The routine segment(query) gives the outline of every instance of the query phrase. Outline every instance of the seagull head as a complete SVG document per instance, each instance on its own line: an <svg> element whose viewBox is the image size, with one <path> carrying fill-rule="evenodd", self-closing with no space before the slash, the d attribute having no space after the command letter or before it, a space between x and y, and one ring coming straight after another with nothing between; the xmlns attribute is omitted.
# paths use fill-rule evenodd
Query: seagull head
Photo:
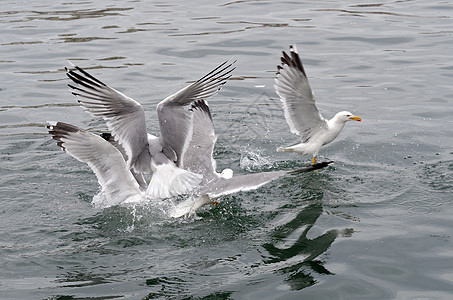
<svg viewBox="0 0 453 300"><path fill-rule="evenodd" d="M361 122L362 119L360 117L356 116L350 112L346 111L342 111L342 112L337 113L335 117L339 120L343 121L344 122L351 120L357 121Z"/></svg>
<svg viewBox="0 0 453 300"><path fill-rule="evenodd" d="M233 177L233 170L228 168L226 169L225 169L221 172L220 177L225 179L229 179Z"/></svg>

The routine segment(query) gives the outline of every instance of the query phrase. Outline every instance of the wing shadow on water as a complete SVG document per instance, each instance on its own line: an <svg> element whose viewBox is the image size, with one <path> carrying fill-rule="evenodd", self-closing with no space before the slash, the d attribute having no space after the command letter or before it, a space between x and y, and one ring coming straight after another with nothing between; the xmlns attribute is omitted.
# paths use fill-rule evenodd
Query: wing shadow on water
<svg viewBox="0 0 453 300"><path fill-rule="evenodd" d="M288 275L286 281L292 290L299 290L313 285L317 282L312 274L315 273L325 275L334 275L324 267L322 261L315 259L327 251L341 232L338 230L330 230L323 234L313 239L309 239L307 235L323 211L322 203L315 203L309 205L299 212L296 217L289 222L275 229L271 236L275 242L262 245L269 255L264 261L265 264L287 265L291 263L292 265L279 268L276 272ZM302 232L297 239L291 246L285 248L281 248L275 245L284 242L292 233L301 228L304 228ZM299 261L301 262L292 262L293 260Z"/></svg>

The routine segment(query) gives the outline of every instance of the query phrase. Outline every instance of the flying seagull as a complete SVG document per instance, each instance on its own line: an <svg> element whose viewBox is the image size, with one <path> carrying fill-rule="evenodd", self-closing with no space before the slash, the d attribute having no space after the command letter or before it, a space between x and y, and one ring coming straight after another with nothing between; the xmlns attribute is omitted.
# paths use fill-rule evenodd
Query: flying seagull
<svg viewBox="0 0 453 300"><path fill-rule="evenodd" d="M174 217L188 216L194 213L202 206L214 202L218 197L242 191L249 191L257 189L262 186L285 175L307 172L325 167L332 162L326 162L317 164L304 168L293 170L283 170L255 173L233 176L233 171L227 168L220 173L216 171L216 162L213 156L213 151L217 138L214 129L211 112L207 103L203 100L198 100L192 104L191 111L193 111L193 131L192 138L184 155L184 163L182 167L187 170L193 172L204 175L199 187L195 190L191 196L174 207L170 215Z"/></svg>
<svg viewBox="0 0 453 300"><path fill-rule="evenodd" d="M310 154L313 155L312 164L316 162L318 152L321 146L325 145L331 142L336 138L343 128L346 121L353 120L361 122L361 118L347 111L338 112L332 119L328 120L323 117L316 106L314 97L299 55L295 46L290 45L290 55L284 52L281 58L281 65L278 66L277 76L275 80L275 88L283 105L284 115L292 133L299 135L301 138L301 143L287 147L279 147L276 151L283 152L295 152L304 155Z"/></svg>
<svg viewBox="0 0 453 300"><path fill-rule="evenodd" d="M188 86L161 101L157 106L157 112L161 135L158 137L147 133L144 111L140 103L103 83L78 66L73 66L72 70L66 69L67 75L76 85L69 84L69 86L83 108L94 117L100 117L104 119L114 139L124 150L127 157L126 165L136 173L153 173L152 177L145 193L154 198L167 198L188 193L201 182L202 177L198 174L182 169L183 158L192 134L192 114L187 107L194 101L208 98L217 92L231 76L235 62L226 61L207 74Z"/></svg>

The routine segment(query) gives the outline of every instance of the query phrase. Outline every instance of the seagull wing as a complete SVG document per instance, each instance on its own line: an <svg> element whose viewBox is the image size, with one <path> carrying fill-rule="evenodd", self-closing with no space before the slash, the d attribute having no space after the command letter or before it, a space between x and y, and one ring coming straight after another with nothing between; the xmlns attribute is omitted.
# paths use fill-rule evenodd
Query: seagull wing
<svg viewBox="0 0 453 300"><path fill-rule="evenodd" d="M211 182L202 190L198 193L201 195L206 194L210 197L214 198L242 191L248 191L257 189L262 186L285 175L304 173L324 168L333 162L329 161L294 170L283 170L266 172L262 172L235 176L229 179L221 178Z"/></svg>
<svg viewBox="0 0 453 300"><path fill-rule="evenodd" d="M311 89L304 69L296 48L290 45L290 56L284 52L281 58L281 64L278 68L277 78L275 80L275 88L283 105L284 115L292 133L301 136L303 142L307 141L318 131L327 127L326 121L320 113L316 106L314 97Z"/></svg>
<svg viewBox="0 0 453 300"><path fill-rule="evenodd" d="M138 202L143 199L144 194L142 193L138 184L127 167L122 155L115 147L100 136L94 134L69 124L61 122L48 122L48 126L49 132L57 142L58 145L67 153L78 160L87 163L95 174L108 202L113 205L125 202Z"/></svg>
<svg viewBox="0 0 453 300"><path fill-rule="evenodd" d="M148 138L146 130L146 125L144 111L140 103L128 97L122 93L108 86L85 71L81 67L74 66L75 70L71 70L67 69L67 75L77 86L69 84L73 94L78 97L79 102L93 117L101 117L107 121L107 126L116 140L122 146L126 153L127 157L127 165L137 171L142 172L150 172L150 164L151 156L149 152Z"/></svg>
<svg viewBox="0 0 453 300"><path fill-rule="evenodd" d="M116 148L118 149L123 156L123 157L125 161L127 160L127 156L125 151L123 147L116 141L114 139L111 133L109 133L105 132L101 134L101 137L110 143ZM141 172L137 172L132 169L130 169L131 172L134 177L139 185L141 190L144 191L147 189L148 185L142 173Z"/></svg>
<svg viewBox="0 0 453 300"><path fill-rule="evenodd" d="M197 100L206 99L215 94L226 82L231 76L232 71L235 69L234 65L235 61L232 62L226 61L204 76L188 86L180 90L176 93L168 97L159 103L157 107L157 111L161 134L161 140L164 153L179 166L183 165L183 154L186 150L190 142L193 130L192 125L192 112L188 110L186 106Z"/></svg>
<svg viewBox="0 0 453 300"><path fill-rule="evenodd" d="M211 115L209 107L204 100L198 100L192 104L190 111L192 111L193 117L193 131L191 139L186 151L184 152L183 163L183 168L192 172L203 175L203 182L207 182L217 177L216 168L216 162L213 157L213 150L217 137L215 134Z"/></svg>
<svg viewBox="0 0 453 300"><path fill-rule="evenodd" d="M208 183L207 187L200 192L200 194L207 194L211 198L216 198L221 196L243 191L248 191L257 189L262 186L284 175L289 173L286 171L272 171L270 172L265 172L249 174L235 176L231 178L227 179L219 177L215 180Z"/></svg>

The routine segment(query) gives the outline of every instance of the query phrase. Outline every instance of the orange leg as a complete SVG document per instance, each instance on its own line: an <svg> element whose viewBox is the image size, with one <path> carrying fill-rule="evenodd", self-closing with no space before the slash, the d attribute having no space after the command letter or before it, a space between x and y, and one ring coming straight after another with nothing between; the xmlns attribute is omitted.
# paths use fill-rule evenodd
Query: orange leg
<svg viewBox="0 0 453 300"><path fill-rule="evenodd" d="M312 163L313 166L315 164L317 160L316 156L314 157L313 158L311 163Z"/></svg>

